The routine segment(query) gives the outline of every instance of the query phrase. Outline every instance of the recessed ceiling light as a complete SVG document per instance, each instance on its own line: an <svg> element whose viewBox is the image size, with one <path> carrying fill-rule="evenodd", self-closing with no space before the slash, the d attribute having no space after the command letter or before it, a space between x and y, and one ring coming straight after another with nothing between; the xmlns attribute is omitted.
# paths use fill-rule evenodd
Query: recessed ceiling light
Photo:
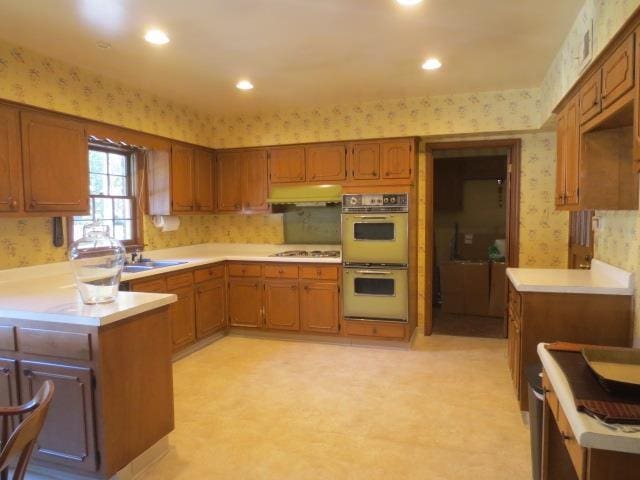
<svg viewBox="0 0 640 480"><path fill-rule="evenodd" d="M423 63L422 68L425 70L435 70L439 69L442 65L442 63L436 58L429 58Z"/></svg>
<svg viewBox="0 0 640 480"><path fill-rule="evenodd" d="M411 6L416 5L422 2L422 0L396 0L397 3L404 6Z"/></svg>
<svg viewBox="0 0 640 480"><path fill-rule="evenodd" d="M240 80L236 85L237 88L241 90L250 90L254 88L254 86L250 81L246 80Z"/></svg>
<svg viewBox="0 0 640 480"><path fill-rule="evenodd" d="M161 30L156 29L152 29L147 31L144 37L147 42L157 45L163 45L169 43L170 40L167 34Z"/></svg>

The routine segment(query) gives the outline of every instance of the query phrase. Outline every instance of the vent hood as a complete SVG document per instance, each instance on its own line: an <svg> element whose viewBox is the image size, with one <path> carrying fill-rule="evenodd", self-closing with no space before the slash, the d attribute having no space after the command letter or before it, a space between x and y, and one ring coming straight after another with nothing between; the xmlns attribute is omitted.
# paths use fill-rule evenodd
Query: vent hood
<svg viewBox="0 0 640 480"><path fill-rule="evenodd" d="M316 206L325 205L331 203L341 203L342 197L342 187L339 185L306 185L284 186L272 186L270 195L267 199L268 203L277 205L282 204L291 204L303 206Z"/></svg>

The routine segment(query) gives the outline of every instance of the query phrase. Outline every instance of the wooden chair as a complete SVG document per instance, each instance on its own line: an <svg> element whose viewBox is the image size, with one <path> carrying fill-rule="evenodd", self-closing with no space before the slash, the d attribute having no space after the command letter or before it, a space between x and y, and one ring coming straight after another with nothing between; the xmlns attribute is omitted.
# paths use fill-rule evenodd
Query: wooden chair
<svg viewBox="0 0 640 480"><path fill-rule="evenodd" d="M9 465L17 456L18 460L12 479L20 480L24 478L28 464L38 436L43 426L55 388L53 382L47 380L32 399L23 405L12 407L0 407L0 417L2 421L2 448L0 452L0 480L8 480ZM10 418L16 416L28 414L11 433L10 431Z"/></svg>

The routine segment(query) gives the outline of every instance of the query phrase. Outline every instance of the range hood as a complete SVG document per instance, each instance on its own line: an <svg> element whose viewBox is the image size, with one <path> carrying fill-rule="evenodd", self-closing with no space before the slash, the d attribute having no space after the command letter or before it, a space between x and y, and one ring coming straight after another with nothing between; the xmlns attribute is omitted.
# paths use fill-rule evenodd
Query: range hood
<svg viewBox="0 0 640 480"><path fill-rule="evenodd" d="M290 204L302 206L321 206L332 203L341 203L342 197L342 187L339 185L330 184L328 185L305 185L283 186L272 186L270 195L267 199L267 203L277 205L286 204Z"/></svg>

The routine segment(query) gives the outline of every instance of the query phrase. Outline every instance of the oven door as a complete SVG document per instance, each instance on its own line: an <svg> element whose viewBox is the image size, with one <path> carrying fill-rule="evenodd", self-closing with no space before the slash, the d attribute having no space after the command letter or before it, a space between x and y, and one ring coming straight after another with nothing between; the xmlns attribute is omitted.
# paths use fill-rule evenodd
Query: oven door
<svg viewBox="0 0 640 480"><path fill-rule="evenodd" d="M391 320L407 322L408 318L408 273L406 268L381 268L359 267L344 267L343 272L343 306L344 316L348 318Z"/></svg>
<svg viewBox="0 0 640 480"><path fill-rule="evenodd" d="M342 250L343 262L350 264L385 264L408 265L408 213L342 213Z"/></svg>

